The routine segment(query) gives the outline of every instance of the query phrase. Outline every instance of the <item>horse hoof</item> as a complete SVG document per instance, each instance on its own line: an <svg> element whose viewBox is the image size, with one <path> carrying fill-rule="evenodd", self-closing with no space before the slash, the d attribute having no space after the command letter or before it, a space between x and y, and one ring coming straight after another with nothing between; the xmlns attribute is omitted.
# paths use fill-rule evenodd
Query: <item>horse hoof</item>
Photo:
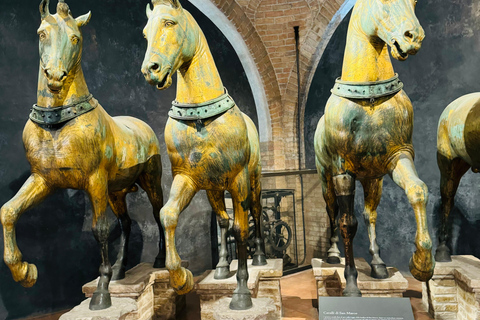
<svg viewBox="0 0 480 320"><path fill-rule="evenodd" d="M427 270L422 270L415 265L413 258L411 258L409 264L409 268L411 273L414 278L420 281L425 282L426 282L432 278L434 272L435 262L433 261L430 268Z"/></svg>
<svg viewBox="0 0 480 320"><path fill-rule="evenodd" d="M166 264L165 266L165 257L161 258L157 257L155 260L154 264L153 265L154 268L165 268Z"/></svg>
<svg viewBox="0 0 480 320"><path fill-rule="evenodd" d="M389 277L389 274L387 269L385 265L383 264L372 264L371 267L371 277L377 279L385 279Z"/></svg>
<svg viewBox="0 0 480 320"><path fill-rule="evenodd" d="M361 291L359 290L357 286L347 286L343 291L343 296L348 297L361 297L362 295Z"/></svg>
<svg viewBox="0 0 480 320"><path fill-rule="evenodd" d="M252 265L257 266L263 265L267 265L267 261L265 255L261 254L263 255L254 255L253 258Z"/></svg>
<svg viewBox="0 0 480 320"><path fill-rule="evenodd" d="M182 277L176 277L176 275L172 275L172 272L170 278L172 288L173 287L177 294L182 295L183 295L189 292L193 289L194 285L193 275L192 275L191 271L182 267L180 271L180 275L182 273L185 275ZM183 277L183 281L176 281L173 279L178 279L178 278L182 279ZM180 285L177 284L180 283Z"/></svg>
<svg viewBox="0 0 480 320"><path fill-rule="evenodd" d="M253 305L250 292L246 293L235 293L234 291L229 307L232 310L245 310L250 309Z"/></svg>
<svg viewBox="0 0 480 320"><path fill-rule="evenodd" d="M331 257L327 257L327 263L332 264L340 264L341 262L340 258L336 256L329 256Z"/></svg>
<svg viewBox="0 0 480 320"><path fill-rule="evenodd" d="M449 248L444 244L441 244L437 249L435 255L435 260L439 262L450 262L452 261Z"/></svg>
<svg viewBox="0 0 480 320"><path fill-rule="evenodd" d="M101 310L109 308L112 304L110 295L108 291L95 291L92 297L89 305L89 309L92 310Z"/></svg>
<svg viewBox="0 0 480 320"><path fill-rule="evenodd" d="M229 273L230 273L228 265L227 267L218 267L215 269L214 278L215 279L219 280L220 279L224 279L228 278Z"/></svg>
<svg viewBox="0 0 480 320"><path fill-rule="evenodd" d="M25 263L26 267L25 275L24 279L20 280L20 284L24 287L29 288L33 286L36 282L38 277L38 272L36 266L32 264Z"/></svg>
<svg viewBox="0 0 480 320"><path fill-rule="evenodd" d="M111 279L112 281L124 279L125 277L125 268L124 268L113 266L112 269L112 277Z"/></svg>

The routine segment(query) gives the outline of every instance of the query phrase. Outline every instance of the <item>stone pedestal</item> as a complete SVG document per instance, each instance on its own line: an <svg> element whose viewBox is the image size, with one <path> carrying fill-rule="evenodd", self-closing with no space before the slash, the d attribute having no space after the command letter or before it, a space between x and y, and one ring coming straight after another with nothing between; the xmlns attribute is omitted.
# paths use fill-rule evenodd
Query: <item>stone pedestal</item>
<svg viewBox="0 0 480 320"><path fill-rule="evenodd" d="M276 307L273 300L269 298L253 298L252 301L253 307L247 310L230 310L229 305L232 298L223 297L215 302L213 305L213 318L211 319L218 320L276 320L280 319L276 310Z"/></svg>
<svg viewBox="0 0 480 320"><path fill-rule="evenodd" d="M79 305L74 308L70 311L62 315L59 319L64 320L132 320L136 319L137 309L137 305L134 299L128 298L112 298L112 306L108 309L93 311L89 309L89 304L91 299L86 299Z"/></svg>
<svg viewBox="0 0 480 320"><path fill-rule="evenodd" d="M153 268L151 263L142 263L126 272L126 276L123 280L111 281L109 286L109 290L111 297L126 298L132 299L136 305L136 310L132 312L128 319L137 320L143 320L156 319L160 320L175 319L176 315L182 310L185 305L185 296L177 295L173 289L169 284L169 272L165 269L159 269ZM86 297L91 297L97 286L98 278L84 285L82 290ZM188 263L182 260L182 266L187 267Z"/></svg>
<svg viewBox="0 0 480 320"><path fill-rule="evenodd" d="M362 258L355 258L355 264L358 272L357 285L361 292L363 297L403 297L403 293L407 290L408 282L396 268L388 267L389 277L386 279L375 279L370 276L371 269L368 263ZM344 276L345 262L343 257L340 264L329 264L320 259L313 258L312 261L312 266L317 285L317 296L341 296L346 284L346 280Z"/></svg>
<svg viewBox="0 0 480 320"><path fill-rule="evenodd" d="M252 259L247 261L249 276L247 285L252 294L252 298L268 298L272 300L275 307L274 317L272 319L280 319L282 314L282 306L280 288L280 279L283 274L283 259L267 259L267 265L263 266L252 266ZM211 320L216 319L214 311L218 307L216 303L223 303L227 300L218 301L222 298L227 297L232 297L233 292L237 285L236 272L238 265L238 260L233 260L230 266L230 278L219 280L214 279L214 270L205 272L204 278L195 285L196 291L200 298L201 316L201 320ZM228 310L229 300L226 305ZM259 319L271 319L267 318L257 318ZM241 319L251 319L249 318L238 318Z"/></svg>
<svg viewBox="0 0 480 320"><path fill-rule="evenodd" d="M446 320L454 320L452 319L467 320L480 319L480 260L473 256L452 256L452 262L437 262L432 279L427 283L423 284L422 296L423 302L428 311L435 319Z"/></svg>

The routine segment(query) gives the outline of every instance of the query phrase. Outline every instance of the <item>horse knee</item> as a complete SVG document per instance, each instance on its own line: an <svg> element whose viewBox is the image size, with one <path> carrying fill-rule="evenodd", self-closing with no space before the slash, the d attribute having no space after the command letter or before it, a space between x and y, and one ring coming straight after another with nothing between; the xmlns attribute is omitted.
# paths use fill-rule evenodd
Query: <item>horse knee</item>
<svg viewBox="0 0 480 320"><path fill-rule="evenodd" d="M406 193L409 201L412 205L426 205L428 198L428 189L425 183L419 180L419 181L407 189Z"/></svg>
<svg viewBox="0 0 480 320"><path fill-rule="evenodd" d="M160 218L162 225L165 230L169 230L173 228L176 228L177 224L178 216L178 212L172 208L170 207L164 206L160 211Z"/></svg>
<svg viewBox="0 0 480 320"><path fill-rule="evenodd" d="M11 207L7 202L0 210L0 220L3 226L6 227L13 227L16 222L17 218L16 217L16 213L13 207Z"/></svg>

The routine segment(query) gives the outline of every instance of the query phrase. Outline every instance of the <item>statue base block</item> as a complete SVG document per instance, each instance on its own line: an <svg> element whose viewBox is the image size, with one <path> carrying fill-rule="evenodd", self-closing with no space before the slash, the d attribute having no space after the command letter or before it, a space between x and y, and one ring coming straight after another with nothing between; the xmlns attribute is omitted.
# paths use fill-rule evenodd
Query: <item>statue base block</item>
<svg viewBox="0 0 480 320"><path fill-rule="evenodd" d="M357 285L361 292L363 297L403 297L403 293L408 289L408 282L396 268L388 267L389 278L383 279L377 279L370 277L371 269L369 264L362 258L355 258L355 264L358 272ZM344 275L345 263L345 259L341 258L341 264L331 264L327 263L321 259L314 258L312 261L312 266L317 285L317 296L342 296L342 292L346 285L346 280Z"/></svg>
<svg viewBox="0 0 480 320"><path fill-rule="evenodd" d="M276 311L276 307L273 300L268 298L256 298L252 299L253 307L247 310L231 310L229 306L231 298L224 297L215 302L212 306L212 310L213 318L210 319L219 320L276 320L280 319Z"/></svg>
<svg viewBox="0 0 480 320"><path fill-rule="evenodd" d="M137 311L137 305L134 299L128 298L112 298L112 306L108 309L93 311L89 309L90 299L86 299L79 305L74 308L70 311L62 315L59 319L62 320L126 320L132 320L136 319Z"/></svg>
<svg viewBox="0 0 480 320"><path fill-rule="evenodd" d="M177 314L185 307L185 296L176 294L174 290L169 284L169 270L153 268L151 263L141 263L128 271L124 279L112 281L109 286L109 291L112 298L129 298L135 301L137 307L135 317L130 319L141 320L146 320L151 319L160 320L175 319ZM86 297L91 297L97 286L98 278L84 285L82 290ZM187 268L188 262L182 261L182 266ZM114 306L113 300L111 305Z"/></svg>
<svg viewBox="0 0 480 320"><path fill-rule="evenodd" d="M247 262L249 277L247 285L252 294L252 298L268 298L272 300L275 307L275 317L273 319L280 319L282 314L282 305L280 289L280 279L283 274L283 259L267 259L267 265L261 266L253 266L250 258ZM200 298L201 316L201 320L226 319L231 318L214 318L214 312L216 303L223 298L227 297L231 298L234 290L237 286L236 271L238 267L238 260L233 260L230 266L230 276L226 279L218 280L214 278L214 270L204 272L204 278L195 285L196 292ZM232 312L237 312L229 309L229 301L225 307ZM249 318L237 318L240 319L251 319ZM271 318L257 318L260 319L269 319ZM225 312L225 317L229 314Z"/></svg>
<svg viewBox="0 0 480 320"><path fill-rule="evenodd" d="M445 320L462 319L460 320L480 319L480 259L470 255L452 256L452 262L436 262L433 278L422 285L422 300L429 313L436 319Z"/></svg>

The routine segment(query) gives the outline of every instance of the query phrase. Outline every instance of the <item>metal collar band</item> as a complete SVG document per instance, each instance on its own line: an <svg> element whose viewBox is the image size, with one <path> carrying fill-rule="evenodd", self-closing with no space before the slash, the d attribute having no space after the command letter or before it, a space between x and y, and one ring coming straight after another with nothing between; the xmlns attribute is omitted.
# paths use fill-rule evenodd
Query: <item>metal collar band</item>
<svg viewBox="0 0 480 320"><path fill-rule="evenodd" d="M90 94L87 98L78 103L74 105L61 106L57 107L49 108L41 107L34 104L29 117L32 121L39 124L48 125L54 125L64 123L94 109L97 105L97 102L90 104L90 100L94 97Z"/></svg>
<svg viewBox="0 0 480 320"><path fill-rule="evenodd" d="M220 114L225 112L235 106L234 100L228 95L228 92L225 88L225 93L222 95L214 99L198 104L185 104L174 101L172 103L172 107L169 112L168 115L172 118L180 120L200 120L209 118Z"/></svg>
<svg viewBox="0 0 480 320"><path fill-rule="evenodd" d="M337 78L335 85L331 91L334 94L341 97L355 99L373 99L391 95L396 93L400 91L403 87L403 83L398 78L398 74L394 74L396 75L390 79L381 81L369 82L355 82L343 81Z"/></svg>

